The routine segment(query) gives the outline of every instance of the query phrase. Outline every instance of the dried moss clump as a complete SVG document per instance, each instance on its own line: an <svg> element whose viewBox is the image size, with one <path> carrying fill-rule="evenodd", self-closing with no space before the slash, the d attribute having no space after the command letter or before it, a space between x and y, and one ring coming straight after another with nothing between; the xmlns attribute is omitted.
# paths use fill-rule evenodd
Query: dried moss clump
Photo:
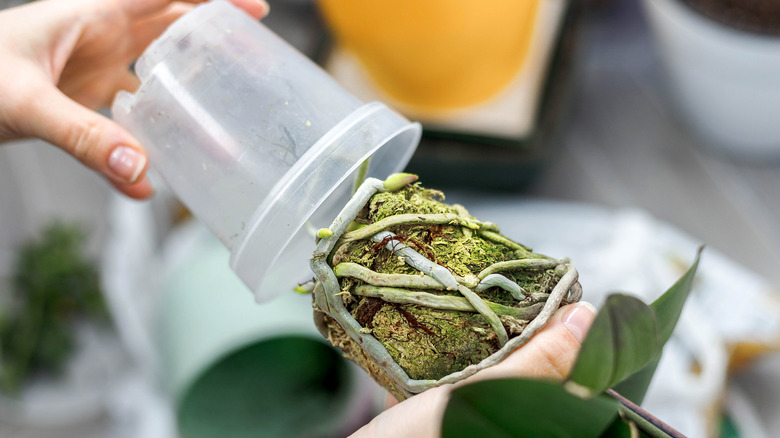
<svg viewBox="0 0 780 438"><path fill-rule="evenodd" d="M359 325L361 334L370 334L381 343L395 362L414 380L437 380L481 361L495 353L510 339L521 334L530 321L539 314L551 292L566 271L565 265L500 235L495 225L474 219L462 206L445 204L441 192L413 184L397 190L375 193L355 217L347 232L339 237L328 257L328 263L336 275L344 307ZM324 330L331 341L343 349L400 399L404 392L395 391L382 371L388 364L377 367L331 318L324 317ZM445 269L458 285L449 287L433 274L409 261L408 249Z"/></svg>

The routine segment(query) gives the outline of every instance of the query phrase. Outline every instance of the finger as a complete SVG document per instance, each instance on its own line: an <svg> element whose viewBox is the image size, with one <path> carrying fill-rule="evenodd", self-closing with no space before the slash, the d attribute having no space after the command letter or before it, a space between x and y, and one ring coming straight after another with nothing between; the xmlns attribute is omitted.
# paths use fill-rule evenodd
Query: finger
<svg viewBox="0 0 780 438"><path fill-rule="evenodd" d="M111 103L115 94L121 90L131 92L135 92L140 85L140 81L136 75L128 69L116 77L114 83L112 92L105 96L107 99L102 102L102 105L107 105Z"/></svg>
<svg viewBox="0 0 780 438"><path fill-rule="evenodd" d="M467 383L482 380L517 377L562 380L568 376L575 361L582 341L594 319L596 314L595 308L588 302L580 302L562 307L558 310L545 328L524 345L510 355L503 361L495 366L485 369L461 383Z"/></svg>
<svg viewBox="0 0 780 438"><path fill-rule="evenodd" d="M109 70L102 71L100 77L94 73L84 73L79 76L72 76L61 82L59 85L60 90L66 95L86 108L95 109L106 107L110 105L118 91L122 90L131 92L136 90L140 84L139 78L127 68L120 67Z"/></svg>
<svg viewBox="0 0 780 438"><path fill-rule="evenodd" d="M139 21L132 28L130 34L133 38L133 42L127 56L132 59L134 59L141 55L143 52L153 40L159 37L168 26L185 13L192 9L193 5L176 2L150 16ZM269 10L268 4L263 1L253 0L231 0L235 5L244 10L252 17L258 19L266 15Z"/></svg>
<svg viewBox="0 0 780 438"><path fill-rule="evenodd" d="M441 423L451 390L453 385L445 385L428 390L410 398L383 412L349 438L390 437L401 437L432 438L439 437L441 432Z"/></svg>
<svg viewBox="0 0 780 438"><path fill-rule="evenodd" d="M399 402L392 394L388 393L386 399L386 404L385 409L388 409L398 404L399 404Z"/></svg>
<svg viewBox="0 0 780 438"><path fill-rule="evenodd" d="M141 20L134 24L129 33L133 39L126 57L134 59L141 55L143 52L153 40L159 37L168 26L185 13L192 9L193 5L180 3L174 3L162 11L147 18Z"/></svg>
<svg viewBox="0 0 780 438"><path fill-rule="evenodd" d="M230 0L233 4L242 9L255 19L259 19L267 15L270 10L268 3L263 0Z"/></svg>
<svg viewBox="0 0 780 438"><path fill-rule="evenodd" d="M145 172L148 159L143 147L124 129L109 119L74 102L53 86L42 86L25 102L26 107L20 108L21 113L26 115L22 127L23 134L44 139L58 146L89 167L101 173L114 182L125 184L133 184L140 181Z"/></svg>
<svg viewBox="0 0 780 438"><path fill-rule="evenodd" d="M132 19L136 20L145 18L151 15L158 13L163 10L174 2L173 0L118 0L119 5L124 12ZM197 4L207 0L183 0L183 2Z"/></svg>
<svg viewBox="0 0 780 438"><path fill-rule="evenodd" d="M154 194L154 190L147 177L144 177L134 184L125 184L112 182L115 188L129 197L135 199L146 199L150 197Z"/></svg>
<svg viewBox="0 0 780 438"><path fill-rule="evenodd" d="M590 303L582 302L563 307L557 311L546 327L526 344L497 365L483 370L455 385L445 385L425 391L400 403L394 402L394 398L388 396L387 404L389 408L353 435L352 438L382 436L439 437L441 423L452 388L482 380L517 377L536 378L563 378L568 374L575 360L584 336L595 318L596 311Z"/></svg>
<svg viewBox="0 0 780 438"><path fill-rule="evenodd" d="M138 19L143 18L161 11L173 2L170 0L119 0L121 8L133 19ZM231 0L231 3L242 9L254 18L260 18L266 15L270 8L265 0ZM184 0L188 3L201 3L206 0Z"/></svg>

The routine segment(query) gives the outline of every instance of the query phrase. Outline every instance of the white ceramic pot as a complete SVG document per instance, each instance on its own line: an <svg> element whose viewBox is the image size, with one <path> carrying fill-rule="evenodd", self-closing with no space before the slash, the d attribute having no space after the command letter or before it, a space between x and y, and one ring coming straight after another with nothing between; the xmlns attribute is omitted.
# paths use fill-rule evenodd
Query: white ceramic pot
<svg viewBox="0 0 780 438"><path fill-rule="evenodd" d="M757 34L739 30L711 20L679 0L644 0L644 5L657 41L661 56L668 73L673 93L684 115L692 126L702 137L707 145L734 156L751 159L780 159L780 37Z"/></svg>

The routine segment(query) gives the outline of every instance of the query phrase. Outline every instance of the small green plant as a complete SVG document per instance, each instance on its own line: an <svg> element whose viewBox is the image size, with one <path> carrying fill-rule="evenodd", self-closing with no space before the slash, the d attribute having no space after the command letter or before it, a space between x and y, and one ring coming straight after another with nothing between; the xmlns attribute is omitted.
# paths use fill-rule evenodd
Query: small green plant
<svg viewBox="0 0 780 438"><path fill-rule="evenodd" d="M15 263L11 287L12 295L9 305L0 315L0 390L10 394L18 393L27 379L34 373L59 374L75 346L73 327L74 323L85 318L106 323L109 318L100 289L98 273L95 264L87 260L83 253L84 234L78 227L62 224L54 224L44 230L40 240L28 242L19 248Z"/></svg>

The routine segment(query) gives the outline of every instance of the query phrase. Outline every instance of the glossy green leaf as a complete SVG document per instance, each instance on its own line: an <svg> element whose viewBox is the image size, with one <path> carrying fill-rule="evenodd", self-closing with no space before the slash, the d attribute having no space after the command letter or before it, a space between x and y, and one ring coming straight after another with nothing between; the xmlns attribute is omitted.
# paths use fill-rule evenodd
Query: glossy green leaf
<svg viewBox="0 0 780 438"><path fill-rule="evenodd" d="M608 297L604 305L600 310L587 335L570 376L570 381L586 388L592 393L600 393L640 370L657 356L660 348L657 325L653 310L639 299L628 295L614 294Z"/></svg>
<svg viewBox="0 0 780 438"><path fill-rule="evenodd" d="M660 360L660 355L647 365L641 369L613 387L615 391L638 405L642 403L651 382L653 376Z"/></svg>
<svg viewBox="0 0 780 438"><path fill-rule="evenodd" d="M589 399L583 399L569 393L558 383L535 380L509 379L479 382L461 387L453 391L445 412L441 435L446 438L501 437L545 437L600 436L617 416L619 404L612 398L602 395Z"/></svg>
<svg viewBox="0 0 780 438"><path fill-rule="evenodd" d="M683 306L693 286L693 283L700 259L701 253L704 248L700 246L693 264L683 276L671 287L666 292L653 302L650 306L655 312L659 326L659 334L662 347L667 342L673 332L683 308Z"/></svg>
<svg viewBox="0 0 780 438"><path fill-rule="evenodd" d="M601 436L601 438L631 438L631 427L628 423L618 416L613 421L607 429Z"/></svg>
<svg viewBox="0 0 780 438"><path fill-rule="evenodd" d="M686 300L691 291L701 255L702 248L700 248L692 265L684 275L662 295L649 306L654 310L659 328L660 348L667 342L676 325ZM637 404L641 404L643 400L660 359L660 354L656 359L639 371L614 387L615 391Z"/></svg>

